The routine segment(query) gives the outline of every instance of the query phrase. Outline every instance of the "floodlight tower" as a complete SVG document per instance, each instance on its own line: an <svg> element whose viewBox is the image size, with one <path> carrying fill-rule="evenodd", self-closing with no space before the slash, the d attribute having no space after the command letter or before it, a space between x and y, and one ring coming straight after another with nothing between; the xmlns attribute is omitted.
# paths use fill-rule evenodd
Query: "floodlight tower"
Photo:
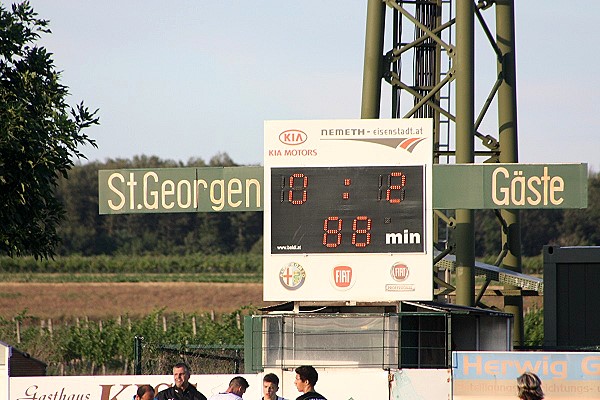
<svg viewBox="0 0 600 400"><path fill-rule="evenodd" d="M391 118L428 117L434 120L434 163L474 163L477 158L485 162L518 163L515 61L514 0L411 0L368 0L366 32L361 118L379 118L383 79L391 85ZM485 290L485 285L476 297L475 292L474 210L456 209L453 216L436 211L435 218L454 230L453 243L448 243L442 229L436 235L436 246L441 253L433 263L450 253L456 254L455 274L456 280L455 292L457 305L476 306ZM496 211L502 235L502 245L495 265L521 273L520 230L519 212L515 210ZM475 44L476 20L484 38L489 44L497 65L495 82L490 82L488 94L476 115L475 68ZM514 314L513 344L521 346L523 338L522 298L518 288L505 286L504 305L505 311ZM497 104L497 126L492 134L481 134L483 120L493 104ZM495 36L484 17L487 10L495 11ZM386 32L386 22L391 24L391 32ZM385 43L391 43L391 49L384 51ZM408 73L402 69L407 65L411 66ZM478 81L478 87L485 84ZM407 97L411 100L402 102Z"/></svg>

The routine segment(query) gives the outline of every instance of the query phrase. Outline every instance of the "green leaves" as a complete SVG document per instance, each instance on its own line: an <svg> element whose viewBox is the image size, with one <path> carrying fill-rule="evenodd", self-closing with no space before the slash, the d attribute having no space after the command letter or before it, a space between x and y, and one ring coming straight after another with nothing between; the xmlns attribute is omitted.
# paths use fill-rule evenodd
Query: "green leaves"
<svg viewBox="0 0 600 400"><path fill-rule="evenodd" d="M244 316L257 312L255 308L247 306L230 313L215 316L210 313L185 314L181 313L167 313L162 310L157 310L145 316L135 317L125 316L106 320L94 321L86 318L75 321L55 321L51 324L31 315L25 310L17 315L11 320L0 318L0 336L8 343L47 363L49 375L58 375L61 370L68 375L95 374L94 368L89 369L90 364L97 368L104 364L109 374L118 374L125 370L132 370L134 355L134 337L143 337L143 351L144 373L157 374L164 373L175 361L170 361L167 367L162 368L156 365L156 360L166 354L162 347L181 348L181 355L190 352L184 348L197 348L198 357L207 351L202 348L239 346L243 345L243 326L240 322ZM211 361L205 358L201 360L205 370ZM20 343L18 343L16 329L18 324ZM193 368L196 373L200 373L201 369Z"/></svg>
<svg viewBox="0 0 600 400"><path fill-rule="evenodd" d="M12 6L10 11L0 4L0 253L12 256L31 255L44 258L52 257L59 240L56 229L64 213L61 203L53 195L60 176L65 177L73 164L72 157L86 158L77 148L86 144L97 145L82 130L98 123L97 111L91 112L81 103L74 108L67 106L65 99L68 95L68 88L60 83L60 74L55 68L51 55L42 47L36 47L35 42L42 33L50 33L47 20L39 19L27 1Z"/></svg>
<svg viewBox="0 0 600 400"><path fill-rule="evenodd" d="M534 308L526 311L524 316L525 342L525 346L542 346L544 337L544 319L543 308L534 307Z"/></svg>

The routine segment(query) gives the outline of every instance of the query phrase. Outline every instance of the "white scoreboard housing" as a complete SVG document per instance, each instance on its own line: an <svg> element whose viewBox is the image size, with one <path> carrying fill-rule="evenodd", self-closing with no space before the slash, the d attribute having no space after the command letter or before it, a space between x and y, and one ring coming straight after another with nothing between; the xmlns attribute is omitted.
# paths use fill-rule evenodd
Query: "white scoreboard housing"
<svg viewBox="0 0 600 400"><path fill-rule="evenodd" d="M266 121L264 144L264 301L366 301L431 300L433 291L432 264L433 259L432 194L432 119L412 119Z"/></svg>

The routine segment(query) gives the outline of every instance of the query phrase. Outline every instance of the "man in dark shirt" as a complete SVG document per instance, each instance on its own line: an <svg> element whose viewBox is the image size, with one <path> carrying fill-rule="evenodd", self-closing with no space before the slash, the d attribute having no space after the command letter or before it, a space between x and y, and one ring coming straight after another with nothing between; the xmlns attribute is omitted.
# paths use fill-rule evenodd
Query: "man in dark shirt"
<svg viewBox="0 0 600 400"><path fill-rule="evenodd" d="M188 382L191 374L190 368L184 363L178 363L173 366L174 385L159 392L156 397L157 400L207 400L207 398Z"/></svg>
<svg viewBox="0 0 600 400"><path fill-rule="evenodd" d="M314 386L316 385L318 378L318 374L315 368L311 366L301 366L295 369L296 375L295 382L294 382L299 392L304 393L295 400L326 400L326 398L314 390Z"/></svg>

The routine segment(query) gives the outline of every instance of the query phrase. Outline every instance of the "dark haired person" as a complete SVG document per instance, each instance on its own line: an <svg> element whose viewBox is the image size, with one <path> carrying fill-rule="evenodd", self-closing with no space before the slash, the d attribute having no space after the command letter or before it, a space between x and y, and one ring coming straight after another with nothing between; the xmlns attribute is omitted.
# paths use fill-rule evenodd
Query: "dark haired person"
<svg viewBox="0 0 600 400"><path fill-rule="evenodd" d="M314 388L318 380L318 374L315 368L311 366L301 366L295 369L296 375L295 382L294 382L299 392L304 393L298 397L297 396L297 400L326 400L326 398L320 394L316 392Z"/></svg>
<svg viewBox="0 0 600 400"><path fill-rule="evenodd" d="M544 399L544 394L541 388L541 381L539 377L535 374L531 372L525 372L517 378L518 395L519 399L524 400L540 400Z"/></svg>
<svg viewBox="0 0 600 400"><path fill-rule="evenodd" d="M209 400L242 400L242 396L246 391L249 386L249 384L246 379L240 376L236 376L231 380L227 389L224 393L218 393L211 396Z"/></svg>
<svg viewBox="0 0 600 400"><path fill-rule="evenodd" d="M150 385L148 384L144 384L146 385L141 385L139 386L135 396L134 395L134 400L153 400L155 396L155 392L154 388Z"/></svg>
<svg viewBox="0 0 600 400"><path fill-rule="evenodd" d="M207 400L207 398L192 385L188 382L191 375L191 371L188 365L184 363L178 363L173 366L174 385L159 392L156 397L157 400Z"/></svg>
<svg viewBox="0 0 600 400"><path fill-rule="evenodd" d="M279 378L273 373L267 373L263 378L263 396L262 400L287 400L282 397L277 395L277 392L279 388Z"/></svg>

